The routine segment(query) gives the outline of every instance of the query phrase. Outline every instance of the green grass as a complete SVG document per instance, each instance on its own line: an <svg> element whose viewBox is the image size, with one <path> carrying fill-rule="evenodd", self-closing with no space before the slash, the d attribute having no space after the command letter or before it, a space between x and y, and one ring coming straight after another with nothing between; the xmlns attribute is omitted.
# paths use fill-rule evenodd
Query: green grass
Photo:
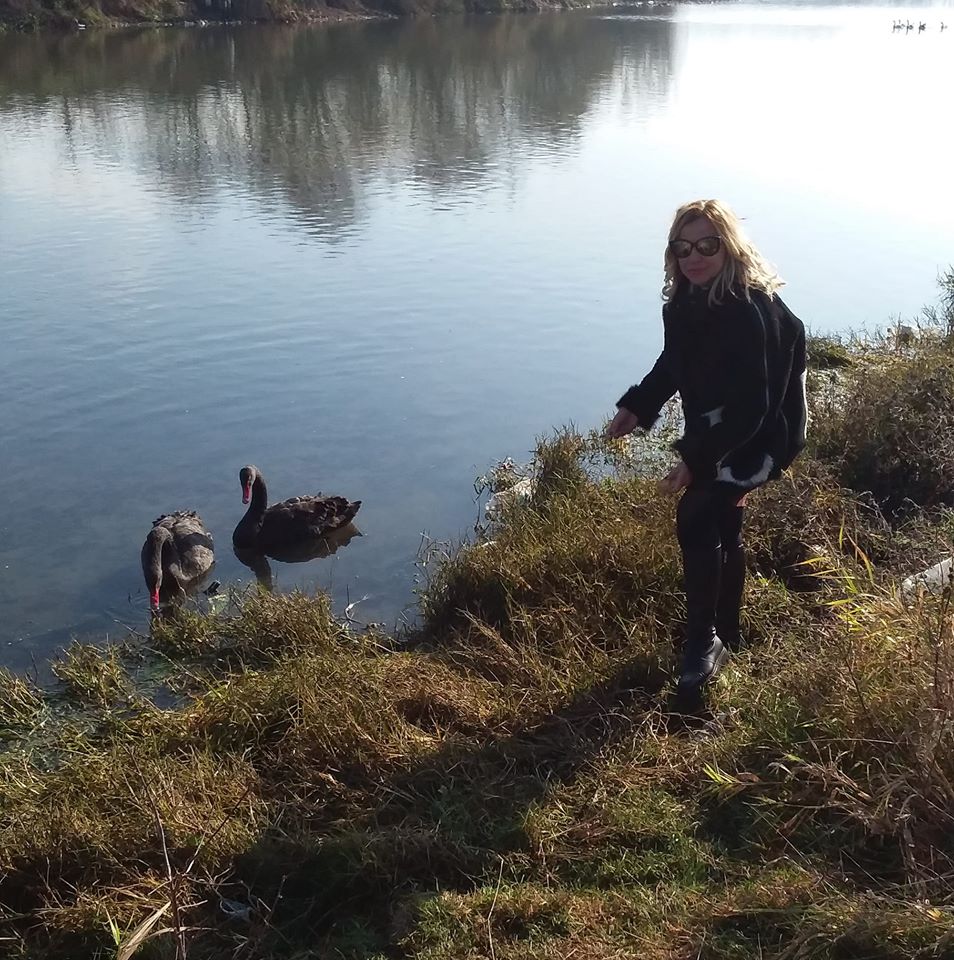
<svg viewBox="0 0 954 960"><path fill-rule="evenodd" d="M897 512L873 491L894 482L894 456L850 460L859 418L883 415L875 383L928 404L894 408L896 435L918 434L922 420L954 405L947 368L950 346L940 328L900 356L876 345L849 345L853 363L838 368L840 408L818 390L816 414L825 412L811 450L789 475L753 497L749 513L750 577L743 627L748 646L734 657L699 716L676 715L669 700L683 605L671 499L659 497L644 469L644 445L611 444L564 429L540 444L532 469L538 484L530 501L510 503L482 541L453 548L428 564L420 629L400 636L353 631L335 619L327 598L252 593L235 612L207 617L184 612L158 625L148 643L69 648L54 666L58 686L42 691L6 672L0 673L0 940L8 956L55 960L80 957L516 960L586 958L839 960L952 957L954 846L954 640L950 595L901 597L899 578L951 548L945 444L920 449L937 495Z"/></svg>

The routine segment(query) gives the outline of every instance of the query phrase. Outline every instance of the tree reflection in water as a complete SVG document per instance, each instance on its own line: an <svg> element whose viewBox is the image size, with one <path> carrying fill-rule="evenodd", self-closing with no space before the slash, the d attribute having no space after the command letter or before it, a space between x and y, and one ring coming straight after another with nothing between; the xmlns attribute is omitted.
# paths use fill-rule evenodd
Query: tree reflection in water
<svg viewBox="0 0 954 960"><path fill-rule="evenodd" d="M666 94L672 70L672 24L669 19L602 20L575 14L387 22L314 28L271 26L90 33L80 36L0 37L0 123L19 112L33 121L41 114L59 128L65 157L87 150L129 164L161 190L191 205L233 185L272 205L282 203L293 220L329 240L360 222L362 185L370 179L418 183L450 202L500 175L518 142L532 140L534 150L564 153L574 144L587 113L602 96L613 95L648 104Z"/></svg>

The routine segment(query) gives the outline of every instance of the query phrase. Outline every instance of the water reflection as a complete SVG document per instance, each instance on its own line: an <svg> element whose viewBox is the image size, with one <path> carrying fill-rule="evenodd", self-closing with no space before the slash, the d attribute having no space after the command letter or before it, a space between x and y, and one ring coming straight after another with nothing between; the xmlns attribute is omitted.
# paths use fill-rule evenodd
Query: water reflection
<svg viewBox="0 0 954 960"><path fill-rule="evenodd" d="M263 553L255 550L232 547L237 560L252 571L258 583L270 592L274 590L274 580L269 558L288 564L305 563L317 559L327 558L350 544L352 540L363 535L352 521L328 533L319 538L302 541Z"/></svg>
<svg viewBox="0 0 954 960"><path fill-rule="evenodd" d="M146 625L148 604L137 559L147 521L179 505L200 509L221 546L238 520L233 468L253 457L268 463L278 489L343 489L361 500L365 542L310 565L267 568L283 588L328 589L337 607L366 594L366 615L390 622L414 595L416 552L422 536L444 541L468 535L475 517L471 481L502 455L525 458L534 438L559 423L598 426L618 394L659 353L660 238L676 205L692 195L726 196L748 218L754 238L790 281L792 307L819 332L842 330L918 309L954 241L945 149L914 149L944 114L954 32L904 40L890 34L891 11L872 6L870 13L817 4L684 4L603 20L604 13L365 24L315 29L253 27L0 37L0 454L5 480L0 532L0 645L0 658L21 668L78 632L90 637ZM225 548L215 574L227 585L246 577L246 568ZM745 92L745 111L722 109L721 91Z"/></svg>
<svg viewBox="0 0 954 960"><path fill-rule="evenodd" d="M192 206L232 183L269 203L286 205L286 213L324 237L353 227L360 216L362 188L369 178L417 182L455 201L507 165L517 139L533 138L535 148L565 153L579 136L581 123L603 87L619 76L623 95L652 101L666 93L671 73L672 23L666 18L631 21L620 40L620 25L598 24L571 15L369 24L315 29L272 27L165 30L29 38L0 37L0 109L58 126L64 160L89 151L133 166L161 190Z"/></svg>

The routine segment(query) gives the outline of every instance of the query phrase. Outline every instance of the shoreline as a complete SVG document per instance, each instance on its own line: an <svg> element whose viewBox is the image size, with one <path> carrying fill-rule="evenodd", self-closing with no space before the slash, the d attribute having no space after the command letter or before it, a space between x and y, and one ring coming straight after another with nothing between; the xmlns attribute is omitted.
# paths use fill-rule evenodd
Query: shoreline
<svg viewBox="0 0 954 960"><path fill-rule="evenodd" d="M954 846L949 799L954 770L954 632L950 586L905 589L903 578L949 550L954 513L954 277L948 274L943 314L864 343L813 337L809 373L813 423L809 446L783 478L754 493L746 533L749 572L741 643L698 713L674 712L669 694L684 610L672 504L639 469L648 450L668 450L666 429L626 445L559 429L536 446L531 496L505 498L486 535L433 563L420 595L421 626L397 633L336 617L327 595L253 593L233 607L204 615L182 608L135 642L72 645L54 662L55 690L0 671L0 932L20 960L153 956L383 960L560 960L568 956L791 960L792 943L808 945L801 960L854 956L924 960L948 955ZM517 473L506 466L489 481L511 491Z"/></svg>
<svg viewBox="0 0 954 960"><path fill-rule="evenodd" d="M264 25L315 25L439 16L560 12L597 6L619 6L623 4L606 2L593 3L582 0L433 0L381 0L381 7L359 0L340 7L323 4L315 6L301 0L242 0L245 14L241 16L209 16L216 3L232 12L232 0L158 0L157 4L146 0L124 4L127 15L119 16L109 11L108 0L88 4L80 0L69 0L51 10L36 0L18 0L15 5L7 0L0 0L0 33L53 34L140 28L194 27L198 28Z"/></svg>

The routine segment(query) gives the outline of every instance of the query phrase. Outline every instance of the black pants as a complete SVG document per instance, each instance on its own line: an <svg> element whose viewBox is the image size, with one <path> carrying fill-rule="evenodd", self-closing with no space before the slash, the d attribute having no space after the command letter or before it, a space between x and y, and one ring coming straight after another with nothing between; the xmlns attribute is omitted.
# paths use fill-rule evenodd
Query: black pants
<svg viewBox="0 0 954 960"><path fill-rule="evenodd" d="M717 483L707 486L691 485L684 493L677 507L677 536L682 551L686 592L688 639L690 643L706 643L715 631L727 646L736 647L740 640L739 618L745 575L745 557L742 539L744 507L737 505L745 492L732 485Z"/></svg>
<svg viewBox="0 0 954 960"><path fill-rule="evenodd" d="M717 483L703 487L692 485L685 490L677 508L677 535L681 550L720 547L724 550L742 547L742 531L744 508L736 504L746 492L728 484Z"/></svg>

